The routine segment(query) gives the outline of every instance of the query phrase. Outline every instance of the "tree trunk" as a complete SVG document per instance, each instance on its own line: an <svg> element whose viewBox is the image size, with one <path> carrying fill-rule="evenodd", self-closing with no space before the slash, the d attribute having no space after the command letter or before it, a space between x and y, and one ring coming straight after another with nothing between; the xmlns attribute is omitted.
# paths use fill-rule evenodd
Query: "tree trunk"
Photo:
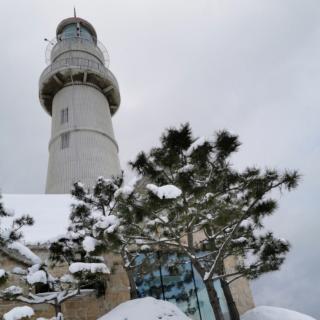
<svg viewBox="0 0 320 320"><path fill-rule="evenodd" d="M216 291L213 284L213 281L210 279L206 280L205 279L204 283L206 287L209 298L210 303L212 307L215 317L216 320L224 320L224 318L219 301L219 299Z"/></svg>
<svg viewBox="0 0 320 320"><path fill-rule="evenodd" d="M60 315L62 315L62 309L61 304L58 304L58 303L54 305L55 311L55 316L56 316L58 320L63 319L63 315L62 317L62 319Z"/></svg>
<svg viewBox="0 0 320 320"><path fill-rule="evenodd" d="M131 270L128 268L126 268L126 270L130 285L130 295L131 299L135 299L139 297L138 296L136 286L134 279L132 270Z"/></svg>
<svg viewBox="0 0 320 320"><path fill-rule="evenodd" d="M227 303L230 314L231 320L240 320L240 316L232 295L230 288L228 284L225 280L221 279L221 286L223 290Z"/></svg>

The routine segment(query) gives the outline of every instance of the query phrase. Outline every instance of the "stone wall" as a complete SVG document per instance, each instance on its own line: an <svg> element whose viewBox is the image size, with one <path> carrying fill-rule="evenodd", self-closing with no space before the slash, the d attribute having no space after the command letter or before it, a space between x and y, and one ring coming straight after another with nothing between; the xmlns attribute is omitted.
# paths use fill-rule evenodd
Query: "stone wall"
<svg viewBox="0 0 320 320"><path fill-rule="evenodd" d="M255 306L250 286L248 280L244 278L241 278L236 280L230 284L230 288L232 295L237 307L239 312L241 315L245 313L247 311L255 307ZM225 267L227 271L231 273L236 271L235 268L237 261L238 257L233 256L228 258L225 261Z"/></svg>
<svg viewBox="0 0 320 320"><path fill-rule="evenodd" d="M94 291L84 291L81 296L76 296L64 303L63 310L66 320L95 320L100 316L111 310L121 303L130 300L130 292L129 281L125 270L123 266L121 257L113 254L106 254L104 257L107 264L112 273L107 278L107 288L104 296L97 298ZM230 287L234 300L241 314L254 307L254 303L249 283L246 279L242 278L233 282ZM27 268L27 266L17 262L4 254L0 254L0 266L7 271L11 271L14 267L19 266L23 268ZM54 308L48 305L34 305L33 307L36 312L37 317L44 317L51 318L54 314ZM44 261L47 259L48 251L45 247L34 246L30 248ZM0 301L0 316L15 306L20 305L16 302L6 302ZM15 275L11 275L7 284L1 288L11 285L18 285L26 288L26 285L21 281L20 276ZM236 257L230 257L225 262L225 267L229 272L233 272L238 258ZM55 276L62 276L67 270L67 265L59 265L54 268L56 269L49 271Z"/></svg>
<svg viewBox="0 0 320 320"><path fill-rule="evenodd" d="M73 297L62 305L62 310L66 320L95 320L115 307L119 304L130 299L130 293L129 282L125 271L122 265L122 261L120 256L108 254L105 257L106 262L112 273L107 276L107 288L104 296L97 297L95 291L91 290L86 290L82 291L81 295ZM36 314L34 318L41 317L50 318L54 316L54 307L45 304L31 305ZM27 268L28 266L18 263L13 259L1 253L0 254L0 266L7 271L11 271L15 267ZM14 307L27 305L13 301L0 301L0 320L3 315ZM0 290L10 285L17 285L26 288L25 282L21 281L21 277L16 275L10 275L7 283L0 288ZM32 247L32 250L45 261L48 253L47 249L39 247ZM55 276L60 276L66 272L67 265L60 265L50 272Z"/></svg>

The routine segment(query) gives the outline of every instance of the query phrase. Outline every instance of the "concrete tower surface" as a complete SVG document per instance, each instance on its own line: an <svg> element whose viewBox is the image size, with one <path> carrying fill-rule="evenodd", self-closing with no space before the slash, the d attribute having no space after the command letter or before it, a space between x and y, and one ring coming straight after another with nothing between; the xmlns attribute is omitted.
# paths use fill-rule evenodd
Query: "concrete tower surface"
<svg viewBox="0 0 320 320"><path fill-rule="evenodd" d="M107 59L107 53L103 46L97 39L96 31L90 23L78 17L73 17L63 20L57 27L55 40L49 42L47 53L47 60L51 63L41 74L39 82L39 96L41 104L48 114L52 116L51 138L49 144L49 158L46 187L46 193L69 193L74 182L81 181L88 186L93 186L98 176L109 177L120 173L120 167L118 155L118 146L114 136L111 117L118 110L120 103L120 95L117 80L108 68Z"/></svg>

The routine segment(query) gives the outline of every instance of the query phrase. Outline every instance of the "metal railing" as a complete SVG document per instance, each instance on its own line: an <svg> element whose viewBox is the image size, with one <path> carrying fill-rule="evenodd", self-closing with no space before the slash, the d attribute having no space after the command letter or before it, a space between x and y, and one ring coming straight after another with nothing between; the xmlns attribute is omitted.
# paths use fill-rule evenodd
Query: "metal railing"
<svg viewBox="0 0 320 320"><path fill-rule="evenodd" d="M59 50L61 46L64 42L66 47L71 45L74 44L80 44L85 47L82 49L87 49L89 52L95 49L95 53L99 56L101 56L106 67L109 67L110 63L110 57L108 52L104 45L99 41L96 39L93 41L83 37L71 36L69 37L65 37L59 41L55 38L48 42L45 53L45 58L46 64L50 64L51 62L51 57L55 54L55 50L59 51Z"/></svg>
<svg viewBox="0 0 320 320"><path fill-rule="evenodd" d="M95 71L103 76L108 78L110 80L118 87L118 83L115 77L109 69L108 69L102 64L92 60L82 58L72 57L74 58L70 58L60 59L51 64L47 67L45 68L40 77L40 82L42 81L50 75L48 74L55 73L56 70L63 69L67 69L71 67L75 67L81 70L86 70L90 69Z"/></svg>

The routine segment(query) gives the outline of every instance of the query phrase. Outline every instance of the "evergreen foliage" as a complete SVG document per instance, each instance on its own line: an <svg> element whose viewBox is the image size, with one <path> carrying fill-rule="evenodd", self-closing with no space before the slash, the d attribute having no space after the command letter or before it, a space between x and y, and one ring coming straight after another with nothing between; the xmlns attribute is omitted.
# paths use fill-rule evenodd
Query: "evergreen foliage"
<svg viewBox="0 0 320 320"><path fill-rule="evenodd" d="M95 228L97 235L109 242L116 239L122 246L127 267L134 263L134 252L149 250L174 250L182 252L191 259L193 264L204 280L217 320L222 317L216 293L213 287L213 279L222 279L227 284L241 277L254 279L267 272L278 270L285 259L285 255L291 247L287 241L276 238L273 233L264 231L264 218L273 214L277 208L277 202L274 197L275 191L290 191L297 187L299 176L297 171L287 171L282 172L272 169L261 170L255 167L250 167L242 171L237 170L230 164L230 157L239 150L240 144L238 137L225 130L219 131L213 137L194 139L189 123L177 128L170 128L162 135L160 147L152 148L149 153L141 152L130 164L133 170L142 178L142 182L130 192L117 192L114 201L114 213L120 221L115 234L106 233L104 229ZM225 258L238 256L236 269L233 273L225 269L224 264Z"/></svg>

